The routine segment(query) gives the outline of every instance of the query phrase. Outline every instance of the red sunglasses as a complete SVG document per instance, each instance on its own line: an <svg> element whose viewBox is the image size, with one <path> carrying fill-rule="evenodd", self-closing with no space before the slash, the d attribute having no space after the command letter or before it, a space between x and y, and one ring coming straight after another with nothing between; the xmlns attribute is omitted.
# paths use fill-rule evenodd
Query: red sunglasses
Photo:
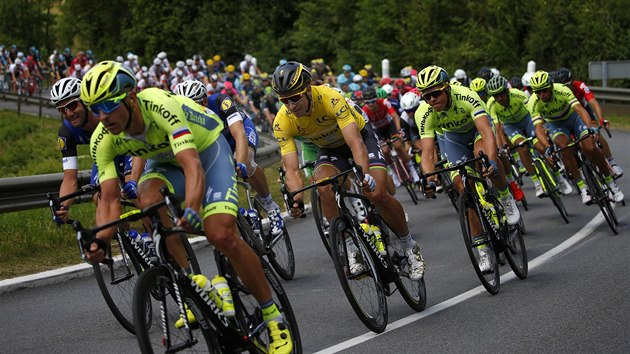
<svg viewBox="0 0 630 354"><path fill-rule="evenodd" d="M63 106L57 107L57 110L62 114L68 114L74 112L74 111L78 106L80 104L80 100L78 98L72 101Z"/></svg>

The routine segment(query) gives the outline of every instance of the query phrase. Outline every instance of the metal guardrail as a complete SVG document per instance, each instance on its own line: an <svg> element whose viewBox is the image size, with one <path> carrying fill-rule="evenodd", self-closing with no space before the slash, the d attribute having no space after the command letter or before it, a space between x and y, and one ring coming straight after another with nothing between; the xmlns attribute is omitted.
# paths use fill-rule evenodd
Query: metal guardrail
<svg viewBox="0 0 630 354"><path fill-rule="evenodd" d="M57 112L55 107L50 101L49 97L39 96L35 96L19 95L11 93L5 92L0 92L0 100L7 102L15 102L16 106L15 108L17 112L18 116L20 116L24 108L29 108L29 113L34 113L33 108L37 108L37 114L40 118L45 115L47 116L51 116L51 114L47 114L51 110L55 111L54 112L53 116L57 116Z"/></svg>
<svg viewBox="0 0 630 354"><path fill-rule="evenodd" d="M57 173L55 174L50 174L31 176L7 178L0 178L0 213L48 207L47 192L58 193L63 177L63 173ZM265 137L261 137L263 146L258 150L256 162L263 167L269 166L280 160L279 150L275 141L270 138ZM82 186L90 182L90 170L79 171L78 178L78 185ZM81 200L90 200L90 198L85 198Z"/></svg>
<svg viewBox="0 0 630 354"><path fill-rule="evenodd" d="M616 102L627 104L630 104L630 89L621 88L601 87L594 87L588 86L595 95L598 101L611 102L611 103Z"/></svg>

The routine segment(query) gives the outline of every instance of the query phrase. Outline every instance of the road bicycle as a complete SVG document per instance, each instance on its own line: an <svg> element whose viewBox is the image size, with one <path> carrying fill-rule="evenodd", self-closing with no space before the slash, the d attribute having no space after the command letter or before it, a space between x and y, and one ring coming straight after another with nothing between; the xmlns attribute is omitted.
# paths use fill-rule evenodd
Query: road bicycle
<svg viewBox="0 0 630 354"><path fill-rule="evenodd" d="M140 274L156 264L156 260L144 251L144 247L129 236L129 230L128 225L121 224L116 228L116 232L106 251L106 261L101 264L92 264L93 271L100 291L110 310L119 323L130 333L135 334L135 330L133 322L132 301L134 287ZM89 196L100 191L99 185L86 185L79 190L64 196L58 197L52 193L47 194L52 215L60 208L61 202L83 196ZM182 241L186 250L191 268L196 272L200 272L200 268L191 246L187 238L182 236ZM85 234L77 233L77 240L82 260L86 260L84 249L88 248L92 242L92 238L86 238ZM121 215L121 219L140 213L132 203L123 200L123 205L133 209ZM79 221L69 220L65 224L71 224L78 232L80 225Z"/></svg>
<svg viewBox="0 0 630 354"><path fill-rule="evenodd" d="M576 140L574 140L564 147L557 149L553 155L557 155L564 150L571 149L578 163L578 167L590 194L591 200L587 205L597 204L608 225L614 234L618 234L618 220L613 207L613 202L610 197L612 193L605 181L604 175L588 158L583 151L580 143L588 138L593 138L593 132L589 131L589 133ZM601 127L597 128L598 132ZM624 201L621 205L625 205Z"/></svg>
<svg viewBox="0 0 630 354"><path fill-rule="evenodd" d="M321 202L317 188L311 189L310 197L311 209L318 233L328 254L331 255L330 246L330 238L329 234L330 224L323 214ZM280 190L285 200L285 204L288 211L291 205L288 199L288 190L285 181L286 171L281 167L278 168L280 185ZM300 165L299 169L303 170L310 169L312 174L313 169L316 163L315 161L307 161ZM307 215L303 215L304 218Z"/></svg>
<svg viewBox="0 0 630 354"><path fill-rule="evenodd" d="M544 159L532 145L534 138L530 137L515 145L513 149L524 148L528 148L532 157L532 162L535 172L538 177L544 192L542 197L548 197L552 202L560 214L565 223L569 223L568 214L562 201L560 189L555 177L552 171L550 171Z"/></svg>
<svg viewBox="0 0 630 354"><path fill-rule="evenodd" d="M381 146L388 146L392 162L391 167L392 171L407 191L413 203L417 205L418 201L418 197L416 193L416 183L414 183L413 179L410 172L407 167L402 161L394 148L393 144L400 139L398 136L395 136L381 142Z"/></svg>
<svg viewBox="0 0 630 354"><path fill-rule="evenodd" d="M490 186L486 179L477 175L471 167L480 162L488 169L489 163L486 154L480 153L479 156L457 165L421 175L422 188L425 192L426 179L433 175L455 171L460 175L464 188L458 202L459 219L466 248L474 269L484 288L493 295L498 293L500 288L499 258L501 253L504 253L512 270L521 279L526 279L528 272L528 261L526 249L521 229L518 225L512 226L508 225L503 205L496 196L490 193ZM484 247L490 264L488 271L480 268L481 257L481 251ZM473 223L480 224L481 235L473 235Z"/></svg>
<svg viewBox="0 0 630 354"><path fill-rule="evenodd" d="M507 143L502 150L504 155L509 163L509 168L518 186L522 188L524 184L523 177L527 174L521 172L518 163L512 154L510 149ZM523 206L524 210L529 210L526 196L523 192L523 196L520 201Z"/></svg>
<svg viewBox="0 0 630 354"><path fill-rule="evenodd" d="M239 213L243 215L254 232L255 238L254 237L253 247L259 256L266 256L273 268L282 279L289 280L293 279L295 271L295 258L289 233L285 224L280 235L273 236L271 232L271 221L267 212L262 202L258 197L251 194L251 187L246 177L237 182L245 191L248 209L240 208Z"/></svg>
<svg viewBox="0 0 630 354"><path fill-rule="evenodd" d="M426 306L426 291L425 280L413 281L409 278L410 265L400 240L370 201L360 193L347 190L343 187L351 173L359 180L363 180L363 175L358 166L351 161L352 168L333 176L322 179L300 189L290 192L285 191L285 200L292 206L294 196L307 190L328 185L331 185L340 214L332 220L330 228L330 250L336 272L349 303L361 321L371 330L377 333L384 332L388 322L388 311L386 298L399 290L406 303L415 311L423 311ZM351 204L359 199L365 207L366 218L360 221ZM363 264L363 270L355 274L350 271L350 257ZM374 233L374 225L378 228L385 252L381 254L376 244L377 240ZM365 229L373 231L368 233Z"/></svg>

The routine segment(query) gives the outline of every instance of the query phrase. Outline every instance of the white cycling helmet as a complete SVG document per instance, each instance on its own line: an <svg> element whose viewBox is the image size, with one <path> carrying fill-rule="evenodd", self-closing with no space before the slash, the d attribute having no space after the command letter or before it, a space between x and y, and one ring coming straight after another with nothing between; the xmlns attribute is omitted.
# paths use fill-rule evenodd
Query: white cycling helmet
<svg viewBox="0 0 630 354"><path fill-rule="evenodd" d="M161 65L162 61L160 58L155 58L153 62L154 65Z"/></svg>
<svg viewBox="0 0 630 354"><path fill-rule="evenodd" d="M389 84L386 84L382 86L382 88L389 96L393 91L393 86Z"/></svg>
<svg viewBox="0 0 630 354"><path fill-rule="evenodd" d="M184 61L180 60L176 62L176 66L177 68L181 68L185 67L185 65Z"/></svg>
<svg viewBox="0 0 630 354"><path fill-rule="evenodd" d="M499 76L500 76L500 71L496 68L491 68L490 70L492 73L492 77Z"/></svg>
<svg viewBox="0 0 630 354"><path fill-rule="evenodd" d="M461 80L466 78L466 72L462 69L456 69L454 73L454 77L458 80Z"/></svg>
<svg viewBox="0 0 630 354"><path fill-rule="evenodd" d="M79 98L80 94L80 90L81 80L73 77L69 77L61 79L55 83L51 89L50 93L50 97L51 101L55 105L60 102L66 100L70 98Z"/></svg>
<svg viewBox="0 0 630 354"><path fill-rule="evenodd" d="M207 90L203 83L197 80L187 80L182 82L177 85L175 90L175 94L187 97L199 103L201 102L204 97L207 97Z"/></svg>
<svg viewBox="0 0 630 354"><path fill-rule="evenodd" d="M163 52L158 53L157 58L161 59L165 59L167 56L166 52L162 51Z"/></svg>
<svg viewBox="0 0 630 354"><path fill-rule="evenodd" d="M530 85L530 79L533 74L534 73L528 72L526 72L522 77L522 82L523 86L525 86L529 87Z"/></svg>
<svg viewBox="0 0 630 354"><path fill-rule="evenodd" d="M121 56L117 56L116 59L116 61L120 63L124 62L124 58Z"/></svg>
<svg viewBox="0 0 630 354"><path fill-rule="evenodd" d="M420 104L421 100L419 96L413 92L406 92L402 97L400 103L402 109L406 111L416 109Z"/></svg>
<svg viewBox="0 0 630 354"><path fill-rule="evenodd" d="M363 78L360 74L357 74L353 76L353 82L362 82Z"/></svg>
<svg viewBox="0 0 630 354"><path fill-rule="evenodd" d="M135 60L135 55L133 53L129 52L127 56L127 59L131 61L131 60Z"/></svg>
<svg viewBox="0 0 630 354"><path fill-rule="evenodd" d="M403 78L409 77L413 74L412 73L411 67L405 67L401 69L400 73Z"/></svg>
<svg viewBox="0 0 630 354"><path fill-rule="evenodd" d="M14 62L15 65L20 65L22 64L22 60L18 58L16 58Z"/></svg>
<svg viewBox="0 0 630 354"><path fill-rule="evenodd" d="M187 66L192 66L194 63L195 62L191 59L190 58L186 59L186 62L185 62Z"/></svg>

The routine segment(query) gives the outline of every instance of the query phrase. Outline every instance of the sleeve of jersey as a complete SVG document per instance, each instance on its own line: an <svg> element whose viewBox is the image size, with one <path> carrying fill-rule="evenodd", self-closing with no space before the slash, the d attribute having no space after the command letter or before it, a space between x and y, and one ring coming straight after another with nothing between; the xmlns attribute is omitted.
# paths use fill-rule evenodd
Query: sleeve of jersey
<svg viewBox="0 0 630 354"><path fill-rule="evenodd" d="M537 97L534 96L530 97L526 105L526 108L529 112L532 118L533 125L542 124L544 123L542 116L536 107Z"/></svg>
<svg viewBox="0 0 630 354"><path fill-rule="evenodd" d="M76 142L73 136L68 131L66 127L62 124L58 132L57 145L62 155L62 160L63 170L72 169L78 169L78 162L77 153Z"/></svg>
<svg viewBox="0 0 630 354"><path fill-rule="evenodd" d="M276 139L280 147L281 155L285 155L289 153L297 151L296 145L294 139L294 135L291 131L287 116L286 115L286 108L282 107L276 116L273 126L273 132Z"/></svg>
<svg viewBox="0 0 630 354"><path fill-rule="evenodd" d="M165 131L168 137L173 153L176 154L181 151L187 149L196 149L195 141L192 130L187 121L186 116L182 108L176 100L169 100L164 103L164 109L161 114L158 114L151 112L153 120L159 128ZM188 109L195 109L192 107L188 107Z"/></svg>
<svg viewBox="0 0 630 354"><path fill-rule="evenodd" d="M115 160L116 155L113 142L113 135L106 130L102 124L99 124L96 129L92 134L90 142L90 154L98 169L98 176L99 184L106 180L118 178Z"/></svg>
<svg viewBox="0 0 630 354"><path fill-rule="evenodd" d="M359 126L359 130L363 129L365 125L365 121L362 116L360 117L356 111L350 107L344 98L339 95L339 99L334 97L331 101L330 109L326 113L331 116L335 118L340 129L342 129L354 122Z"/></svg>
<svg viewBox="0 0 630 354"><path fill-rule="evenodd" d="M484 117L489 115L486 109L485 103L479 99L480 100L475 99L471 102L467 102L472 106L471 115L473 120L475 120L479 118Z"/></svg>
<svg viewBox="0 0 630 354"><path fill-rule="evenodd" d="M427 105L423 105L418 109L416 110L414 118L418 128L419 134L421 139L428 138L435 138L435 130L433 122L434 116L431 109Z"/></svg>
<svg viewBox="0 0 630 354"><path fill-rule="evenodd" d="M240 113L237 109L232 99L228 95L220 94L217 98L216 105L226 119L228 126L230 126L238 121L244 120Z"/></svg>

